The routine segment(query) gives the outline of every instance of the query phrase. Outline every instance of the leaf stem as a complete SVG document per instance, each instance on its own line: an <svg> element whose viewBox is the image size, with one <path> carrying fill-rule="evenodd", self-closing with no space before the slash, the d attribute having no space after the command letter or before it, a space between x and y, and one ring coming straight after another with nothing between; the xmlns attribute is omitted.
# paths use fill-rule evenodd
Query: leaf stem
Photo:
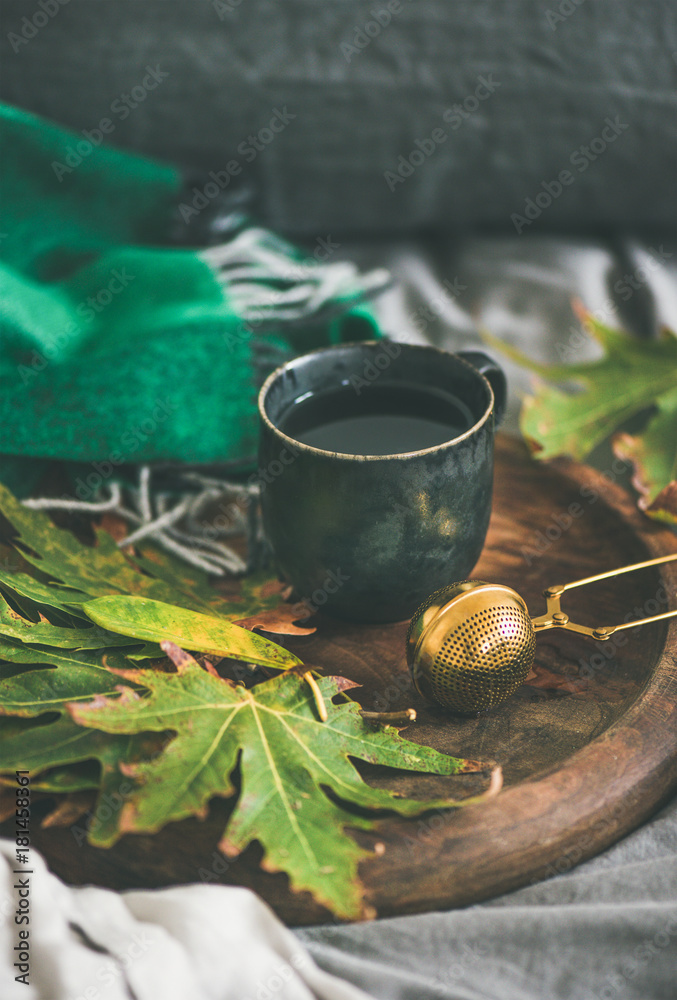
<svg viewBox="0 0 677 1000"><path fill-rule="evenodd" d="M311 672L308 671L303 674L303 678L310 686L319 716L322 722L326 722L328 718L327 712L323 697L319 688Z"/></svg>
<svg viewBox="0 0 677 1000"><path fill-rule="evenodd" d="M416 709L409 708L401 711L389 712L378 712L360 711L362 719L390 724L404 723L416 721Z"/></svg>

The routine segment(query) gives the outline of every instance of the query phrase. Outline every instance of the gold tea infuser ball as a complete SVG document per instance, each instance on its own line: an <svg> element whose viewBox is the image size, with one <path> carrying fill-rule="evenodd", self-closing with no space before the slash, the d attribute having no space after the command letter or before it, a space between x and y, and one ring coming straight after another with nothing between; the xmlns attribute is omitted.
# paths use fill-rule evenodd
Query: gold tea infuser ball
<svg viewBox="0 0 677 1000"><path fill-rule="evenodd" d="M407 659L415 687L427 701L440 704L462 713L470 713L492 708L504 701L523 683L534 661L535 634L525 601L509 587L472 580L457 583L437 591L418 609L411 621L407 636Z"/></svg>
<svg viewBox="0 0 677 1000"><path fill-rule="evenodd" d="M427 701L444 706L458 713L473 713L493 708L503 702L523 684L534 663L536 632L552 628L561 628L604 641L620 630L677 615L676 610L615 626L589 627L571 622L560 606L561 595L567 590L635 570L677 560L677 553L614 570L570 583L547 588L544 592L547 608L545 615L531 618L523 598L509 587L477 580L468 580L452 584L435 592L418 608L410 622L406 642L407 660L416 689Z"/></svg>

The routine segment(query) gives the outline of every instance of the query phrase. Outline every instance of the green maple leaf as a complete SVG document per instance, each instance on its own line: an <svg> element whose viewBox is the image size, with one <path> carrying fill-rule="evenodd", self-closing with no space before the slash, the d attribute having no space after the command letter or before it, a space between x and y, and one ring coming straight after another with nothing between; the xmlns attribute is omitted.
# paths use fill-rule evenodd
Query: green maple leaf
<svg viewBox="0 0 677 1000"><path fill-rule="evenodd" d="M77 604L89 599L89 595L54 583L46 583L22 571L11 569L6 566L0 565L0 585L4 585L5 590L20 598L26 598L40 608L52 608L60 611L71 617L77 617Z"/></svg>
<svg viewBox="0 0 677 1000"><path fill-rule="evenodd" d="M45 772L38 778L31 782L31 792L41 792L51 794L66 794L85 791L94 791L99 788L100 783L99 774L99 768L93 760L93 768L85 769L63 767L55 770ZM16 776L8 775L0 775L0 786L13 790L16 785ZM0 739L4 742L12 755L16 755L16 749L11 742L12 737L0 735ZM0 760L9 754L0 741ZM25 745L25 734L21 734L21 738Z"/></svg>
<svg viewBox="0 0 677 1000"><path fill-rule="evenodd" d="M145 598L132 596L114 595L97 598L84 604L83 611L107 632L118 632L133 638L160 642L167 640L187 648L223 657L229 657L279 669L286 669L302 664L296 656L278 645L228 621Z"/></svg>
<svg viewBox="0 0 677 1000"><path fill-rule="evenodd" d="M114 638L91 626L82 606L95 598L117 595L141 597L234 622L280 604L282 596L274 586L269 594L262 593L272 583L269 575L259 574L242 582L239 594L226 598L215 591L206 574L177 560L153 546L145 546L137 555L121 550L105 530L95 529L96 545L83 545L68 530L57 528L45 514L27 509L0 483L0 510L17 534L11 547L3 546L0 551L0 598L3 591L29 623L38 623L41 614L49 619L37 631L31 632L19 622L8 620L8 612L0 613L0 634L22 639L16 630L23 628L23 641L57 645L69 643L76 649L78 636L50 632L51 627L66 626L62 630L90 628L84 642L100 648L114 644L129 645L130 639ZM155 644L134 653L136 658L162 655Z"/></svg>
<svg viewBox="0 0 677 1000"><path fill-rule="evenodd" d="M658 340L641 341L607 327L582 310L578 310L587 330L604 348L605 356L599 360L569 365L543 365L532 360L515 348L487 334L485 339L495 348L542 378L534 395L524 399L520 417L520 428L532 452L541 460L564 455L582 459L617 430L628 419L651 409L653 414L641 432L635 435L619 434L613 439L614 452L634 465L634 484L642 495L641 505L650 515L677 523L677 336L666 329ZM560 388L563 384L570 386L570 391Z"/></svg>
<svg viewBox="0 0 677 1000"><path fill-rule="evenodd" d="M99 802L117 801L121 785L125 782L124 766L148 754L148 735L114 737L76 726L64 706L105 696L119 697L119 680L112 670L129 666L129 662L117 649L106 653L90 650L83 651L29 648L5 641L0 646L0 657L8 662L0 666L0 771L12 773L19 768L29 770L36 778L33 790L58 793L91 788L99 788ZM92 836L115 837L114 817L110 810L96 808L89 826ZM68 765L98 760L99 772L95 777L69 771ZM53 665L59 669L36 668L36 662ZM17 727L17 722L31 720L30 728ZM30 668L22 673L22 665Z"/></svg>
<svg viewBox="0 0 677 1000"><path fill-rule="evenodd" d="M114 670L123 670L131 667L130 662L117 651L110 651L107 655L93 650L64 650L36 647L31 649L4 641L0 646L0 657L8 662L0 665L0 714L31 717L55 710L63 710L65 701L89 700L99 695L118 695L118 681ZM35 664L51 664L58 669L40 667ZM30 669L23 671L21 665L27 665Z"/></svg>
<svg viewBox="0 0 677 1000"><path fill-rule="evenodd" d="M46 620L35 622L26 619L13 610L0 594L0 635L29 644L49 644L53 646L77 649L98 648L113 646L122 646L139 645L138 641L127 635L119 635L105 629L90 626L85 628L71 627L61 628Z"/></svg>
<svg viewBox="0 0 677 1000"><path fill-rule="evenodd" d="M19 548L23 560L40 572L50 585L55 581L54 597L61 605L76 606L92 597L115 593L137 593L162 600L168 591L165 585L139 572L128 561L107 532L100 530L96 532L97 545L84 546L69 531L56 527L45 514L25 508L6 488L0 485L0 510L20 536L14 545ZM26 575L19 579L24 587L30 586ZM14 588L11 578L6 575L3 582ZM47 601L49 592L42 588L42 599Z"/></svg>
<svg viewBox="0 0 677 1000"><path fill-rule="evenodd" d="M362 720L357 704L349 700L335 706L330 699L340 692L336 678L318 680L330 714L326 723L319 723L312 700L296 675L287 673L247 691L207 672L186 655L175 674L143 669L97 670L82 653L74 663L56 670L34 670L0 683L0 710L30 718L52 709L61 713L56 722L47 722L30 731L30 741L15 733L0 742L0 771L28 768L36 776L48 769L93 759L102 764L101 795L113 796L123 777L134 783L120 810L104 812L100 821L95 807L88 837L97 846L109 846L125 832L154 833L166 824L193 815L204 816L212 796L233 797L235 771L241 767L241 792L219 846L232 857L256 839L263 845L265 869L287 871L294 890L307 890L339 916L352 918L364 914L363 891L357 874L358 862L369 854L344 832L349 828L372 829L375 818L351 812L350 804L369 810L394 810L404 815L460 804L448 799L410 800L365 784L352 762L353 758L393 767L449 775L465 770L466 762L405 740L390 726L375 731ZM142 743L153 733L165 741L149 760ZM65 775L55 772L63 785Z"/></svg>
<svg viewBox="0 0 677 1000"><path fill-rule="evenodd" d="M247 576L240 581L239 593L233 594L225 598L215 590L206 573L181 561L155 546L144 546L136 555L127 554L130 561L151 576L163 582L170 588L174 598L170 603L205 613L214 614L232 621L245 618L252 614L278 606L282 600L279 587L274 586L276 579L269 572L261 571Z"/></svg>

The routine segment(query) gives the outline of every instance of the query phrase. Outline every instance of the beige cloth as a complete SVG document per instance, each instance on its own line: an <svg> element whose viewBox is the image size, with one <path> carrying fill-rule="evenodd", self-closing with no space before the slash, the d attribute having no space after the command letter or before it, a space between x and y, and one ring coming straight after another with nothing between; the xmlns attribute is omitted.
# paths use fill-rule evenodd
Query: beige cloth
<svg viewBox="0 0 677 1000"><path fill-rule="evenodd" d="M247 889L212 885L199 885L119 893L94 887L70 888L48 871L40 854L31 847L26 874L14 874L16 845L7 839L0 841L0 999L5 1000L368 1000L366 993L320 970L297 940L258 897ZM28 987L14 978L23 971L14 967L20 929L29 930ZM15 886L29 879L30 924L15 924L20 889Z"/></svg>

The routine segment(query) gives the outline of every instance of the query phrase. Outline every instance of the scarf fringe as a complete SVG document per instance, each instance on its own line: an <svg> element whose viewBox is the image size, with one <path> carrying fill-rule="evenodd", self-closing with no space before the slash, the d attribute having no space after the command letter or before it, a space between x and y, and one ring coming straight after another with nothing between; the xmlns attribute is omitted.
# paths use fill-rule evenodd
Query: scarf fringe
<svg viewBox="0 0 677 1000"><path fill-rule="evenodd" d="M139 468L138 487L127 487L115 482L100 491L101 496L92 502L51 498L24 499L23 505L29 509L116 514L136 528L117 544L122 549L141 541L152 541L181 560L211 575L222 576L239 576L258 568L265 545L258 510L259 487L215 479L196 472L177 473L184 490L178 493L153 488L151 467L145 464ZM246 537L247 561L221 539L242 535ZM204 516L208 508L220 502L221 513L228 512L220 524L210 523Z"/></svg>
<svg viewBox="0 0 677 1000"><path fill-rule="evenodd" d="M327 311L342 313L385 290L392 282L390 272L381 268L362 274L352 262L320 263L314 257L302 258L294 246L268 230L258 227L250 227L242 231L227 243L201 251L199 255L216 273L219 281L226 291L235 311L244 321L274 325L284 322L305 323L323 320Z"/></svg>

